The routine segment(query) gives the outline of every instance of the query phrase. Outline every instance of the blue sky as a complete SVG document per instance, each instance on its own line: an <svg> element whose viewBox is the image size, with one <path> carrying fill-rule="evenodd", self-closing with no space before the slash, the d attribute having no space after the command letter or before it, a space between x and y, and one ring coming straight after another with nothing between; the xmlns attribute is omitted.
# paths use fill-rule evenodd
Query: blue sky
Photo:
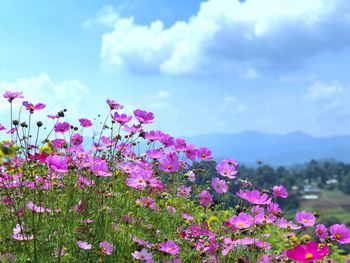
<svg viewBox="0 0 350 263"><path fill-rule="evenodd" d="M320 136L350 134L350 76L347 65L350 60L350 2L346 0L246 0L206 0L167 1L162 0L105 1L101 0L51 1L0 0L0 92L10 89L21 90L30 101L47 103L50 114L64 106L68 108L70 120L86 116L92 117L107 110L104 100L112 97L126 106L125 111L130 113L134 107L155 112L156 117L156 127L178 135L192 135L208 133L234 133L246 130L255 130L263 132L286 133L297 130ZM5 122L8 112L4 100L0 105L0 118Z"/></svg>

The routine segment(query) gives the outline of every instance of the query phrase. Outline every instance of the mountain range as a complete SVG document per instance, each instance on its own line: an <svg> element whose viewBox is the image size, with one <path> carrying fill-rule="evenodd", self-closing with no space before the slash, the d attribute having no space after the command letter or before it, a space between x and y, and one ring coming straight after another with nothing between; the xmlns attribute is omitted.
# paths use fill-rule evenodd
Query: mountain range
<svg viewBox="0 0 350 263"><path fill-rule="evenodd" d="M196 145L197 147L201 146L211 148L214 159L218 160L228 158L232 158L243 164L250 165L254 164L258 161L274 166L285 165L290 165L308 162L312 159L319 160L326 160L331 159L346 162L350 162L350 136L345 135L343 136L317 137L301 132L294 132L284 135L268 133L262 133L255 131L247 131L235 134L211 134L199 135L185 138L188 142Z"/></svg>

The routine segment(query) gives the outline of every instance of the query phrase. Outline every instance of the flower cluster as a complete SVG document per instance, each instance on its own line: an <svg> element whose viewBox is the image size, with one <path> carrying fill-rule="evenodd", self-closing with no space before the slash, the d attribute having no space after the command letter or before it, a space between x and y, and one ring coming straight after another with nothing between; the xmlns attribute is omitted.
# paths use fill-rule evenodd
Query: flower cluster
<svg viewBox="0 0 350 263"><path fill-rule="evenodd" d="M337 257L336 246L350 243L350 230L345 224L334 224L328 227L317 222L317 216L307 211L298 211L294 217L286 216L277 200L288 198L288 190L282 185L273 186L270 190L254 189L251 182L239 179L238 164L235 160L229 159L215 163L211 151L207 148L194 146L181 138L176 138L164 132L146 128L155 119L154 114L137 108L131 116L123 111L124 106L114 100L107 99L109 112L104 123L97 119L91 120L82 115L76 122L65 120L66 110L48 116L49 121L42 120L33 125L37 110L45 109L45 104L23 101L22 105L26 110L10 116L19 116L19 120L12 120L8 128L0 124L0 131L11 138L1 144L4 153L0 159L1 222L0 229L0 259L13 261L25 259L36 262L50 262L54 260L66 262L123 262L140 261L149 262L288 262L292 260L300 262L314 262L320 260L332 260ZM10 104L23 99L23 93L7 91L3 96ZM200 164L214 164L214 173L209 174ZM236 205L231 207L225 199L232 198ZM231 186L240 186L234 193ZM27 124L21 118L29 119Z"/></svg>

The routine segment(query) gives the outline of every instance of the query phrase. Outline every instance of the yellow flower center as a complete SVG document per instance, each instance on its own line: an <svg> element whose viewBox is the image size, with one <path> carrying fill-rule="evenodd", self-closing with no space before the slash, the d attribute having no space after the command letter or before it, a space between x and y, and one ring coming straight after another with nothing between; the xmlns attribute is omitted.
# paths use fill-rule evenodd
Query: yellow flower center
<svg viewBox="0 0 350 263"><path fill-rule="evenodd" d="M167 248L166 249L167 252L171 252L173 250L169 247Z"/></svg>
<svg viewBox="0 0 350 263"><path fill-rule="evenodd" d="M335 235L336 239L341 239L342 237L342 235L338 233L338 234Z"/></svg>
<svg viewBox="0 0 350 263"><path fill-rule="evenodd" d="M241 227L245 224L243 222L239 222L238 225L239 226Z"/></svg>
<svg viewBox="0 0 350 263"><path fill-rule="evenodd" d="M305 258L306 259L312 259L313 258L313 254L309 253L306 253Z"/></svg>
<svg viewBox="0 0 350 263"><path fill-rule="evenodd" d="M143 182L143 179L139 178L141 179L138 179L138 182L141 183Z"/></svg>
<svg viewBox="0 0 350 263"><path fill-rule="evenodd" d="M104 247L102 247L102 251L105 252L108 250Z"/></svg>
<svg viewBox="0 0 350 263"><path fill-rule="evenodd" d="M168 170L171 170L172 168L171 164L170 166L169 164L167 167Z"/></svg>
<svg viewBox="0 0 350 263"><path fill-rule="evenodd" d="M306 223L309 221L307 219L303 219L303 222Z"/></svg>

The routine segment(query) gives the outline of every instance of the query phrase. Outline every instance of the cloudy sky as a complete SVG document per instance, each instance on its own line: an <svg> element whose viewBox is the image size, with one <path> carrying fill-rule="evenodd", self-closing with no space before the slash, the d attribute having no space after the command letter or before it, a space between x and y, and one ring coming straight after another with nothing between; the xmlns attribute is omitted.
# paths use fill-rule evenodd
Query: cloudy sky
<svg viewBox="0 0 350 263"><path fill-rule="evenodd" d="M64 0L58 1L36 0L0 0L0 91L9 90L23 91L26 98L33 102L45 102L48 106L47 113L53 113L62 107L68 107L70 119L106 113L105 98L112 98L127 106L125 110L130 113L133 108L141 108L156 113L156 127L177 135L192 135L217 132L234 133L246 130L255 130L263 132L286 133L297 130L320 136L350 134L350 77L348 64L350 60L350 1L346 0L191 0L182 1L164 0ZM0 120L6 120L8 110L6 102L2 100L0 104Z"/></svg>

